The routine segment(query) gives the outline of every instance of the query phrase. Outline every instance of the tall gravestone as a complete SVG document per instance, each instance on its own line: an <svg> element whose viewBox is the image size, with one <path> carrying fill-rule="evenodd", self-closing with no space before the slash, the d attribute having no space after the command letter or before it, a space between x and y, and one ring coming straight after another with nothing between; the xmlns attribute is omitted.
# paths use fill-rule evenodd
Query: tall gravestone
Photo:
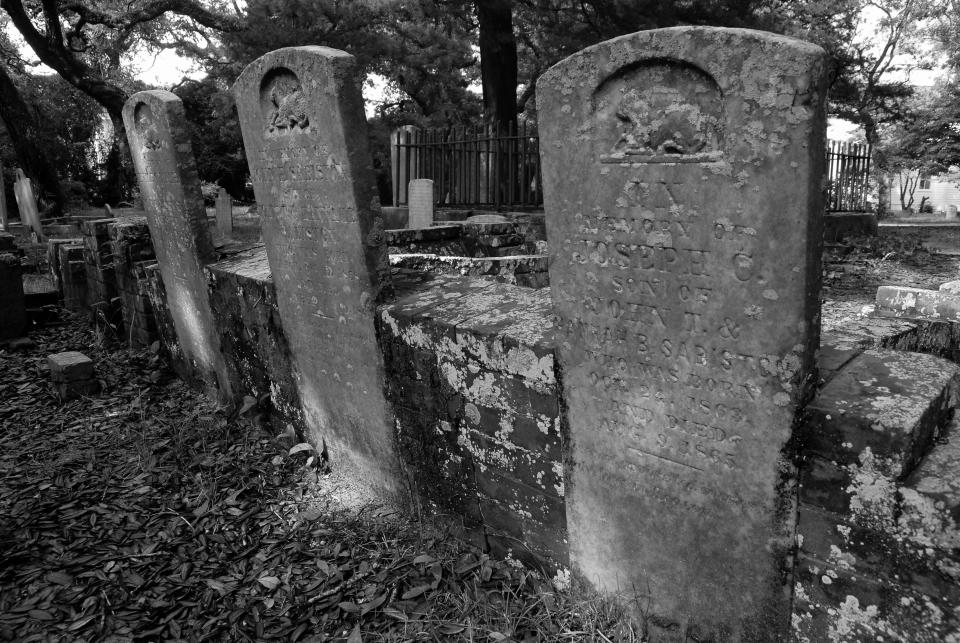
<svg viewBox="0 0 960 643"><path fill-rule="evenodd" d="M674 28L631 34L591 47L559 63L541 77L537 90L552 294L562 337L559 350L571 437L567 492L572 567L584 580L604 590L629 595L648 616L650 641L780 641L789 627L790 555L794 532L793 469L788 447L797 411L809 388L818 338L819 267L825 135L823 51L804 42L760 32L709 28Z"/></svg>
<svg viewBox="0 0 960 643"><path fill-rule="evenodd" d="M185 364L180 364L181 375L189 379L199 379L210 391L223 400L230 399L231 390L209 301L204 265L217 259L210 233L182 102L172 93L161 90L150 90L134 94L124 106L123 116L152 240L167 297L167 301Z"/></svg>
<svg viewBox="0 0 960 643"><path fill-rule="evenodd" d="M374 308L389 280L389 267L369 151L363 103L353 56L324 46L279 49L256 60L244 70L234 87L242 131L283 326L292 352L296 380L311 441L326 448L332 464L381 492L393 493L398 489L393 444L393 421L385 399L383 362L375 333Z"/></svg>

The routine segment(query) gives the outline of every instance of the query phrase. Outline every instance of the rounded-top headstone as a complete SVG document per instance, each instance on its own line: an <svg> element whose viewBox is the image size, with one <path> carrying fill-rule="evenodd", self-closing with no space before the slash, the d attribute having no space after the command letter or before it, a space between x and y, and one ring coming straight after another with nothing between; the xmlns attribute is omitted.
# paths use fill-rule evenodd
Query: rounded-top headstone
<svg viewBox="0 0 960 643"><path fill-rule="evenodd" d="M162 276L168 303L183 357L178 369L186 378L200 380L210 392L224 400L229 400L231 388L209 299L204 265L217 257L210 232L182 101L173 93L162 90L149 90L133 94L124 106L123 117L152 241Z"/></svg>
<svg viewBox="0 0 960 643"><path fill-rule="evenodd" d="M374 491L392 495L401 488L393 446L393 422L384 393L383 359L378 346L374 322L375 306L389 287L389 266L382 221L376 197L360 81L352 55L322 46L278 49L252 62L239 77L234 88L245 146L284 331L290 345L298 389L311 442L324 446L334 467L350 473Z"/></svg>
<svg viewBox="0 0 960 643"><path fill-rule="evenodd" d="M757 31L686 27L635 33L595 45L557 64L539 79L537 89L551 289L561 336L559 350L571 436L567 502L572 566L583 579L609 592L643 596L651 641L780 641L789 627L789 562L794 530L791 492L796 473L787 451L797 410L810 384L818 332L819 265L825 138L825 56L819 46Z"/></svg>

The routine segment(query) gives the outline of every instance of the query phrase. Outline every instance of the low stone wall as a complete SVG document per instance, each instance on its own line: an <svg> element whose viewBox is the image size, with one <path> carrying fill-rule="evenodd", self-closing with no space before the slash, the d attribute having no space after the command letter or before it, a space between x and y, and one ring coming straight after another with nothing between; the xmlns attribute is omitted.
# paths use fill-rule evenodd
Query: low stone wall
<svg viewBox="0 0 960 643"><path fill-rule="evenodd" d="M145 279L144 269L147 264L155 262L155 256L146 219L142 217L126 217L118 220L108 226L108 231L113 247L115 277L124 321L124 338L131 347L144 347L149 346L158 339L155 317L148 297L143 286Z"/></svg>
<svg viewBox="0 0 960 643"><path fill-rule="evenodd" d="M247 396L257 399L262 410L269 410L269 418L277 430L283 430L288 423L298 428L302 427L303 417L292 376L291 354L283 332L272 279L264 247L260 246L236 254L219 262L206 266L212 309L235 398L240 402Z"/></svg>
<svg viewBox="0 0 960 643"><path fill-rule="evenodd" d="M439 256L481 258L488 258L539 255L545 256L546 246L542 229L543 225L542 216L518 215L510 220L498 222L459 221L445 225L438 224L428 228L386 230L385 242L391 254L433 254Z"/></svg>
<svg viewBox="0 0 960 643"><path fill-rule="evenodd" d="M849 236L872 236L878 233L878 221L875 213L863 212L831 212L824 215L824 240L830 242L837 242Z"/></svg>
<svg viewBox="0 0 960 643"><path fill-rule="evenodd" d="M418 271L426 273L484 277L503 283L537 289L549 286L548 264L547 256L539 255L492 257L478 259L459 256L447 256L431 254L390 254L390 262L393 267Z"/></svg>
<svg viewBox="0 0 960 643"><path fill-rule="evenodd" d="M0 341L21 336L27 328L27 319L20 261L19 256L13 253L0 250Z"/></svg>
<svg viewBox="0 0 960 643"><path fill-rule="evenodd" d="M956 524L960 493L955 477L960 463L956 422L947 426L956 403L960 367L930 355L845 346L831 356L847 360L837 371L830 371L817 396L807 408L807 420L800 433L803 454L797 537L798 553L795 571L794 627L797 641L950 641L960 624L955 607L960 603L960 536Z"/></svg>
<svg viewBox="0 0 960 643"><path fill-rule="evenodd" d="M109 237L109 226L115 219L83 220L81 230L83 240L87 287L86 309L93 323L99 327L119 336L123 331L123 321L122 308L117 285L112 246Z"/></svg>
<svg viewBox="0 0 960 643"><path fill-rule="evenodd" d="M397 418L397 443L406 473L416 497L424 498L434 513L447 514L461 520L468 534L494 551L551 570L567 562L566 524L563 475L563 444L550 317L550 293L469 278L437 276L400 287L398 299L378 310L378 327L387 370L389 397Z"/></svg>
<svg viewBox="0 0 960 643"><path fill-rule="evenodd" d="M880 220L878 228L879 237L893 237L902 242L909 242L921 245L931 251L949 252L956 253L960 252L960 222L916 222Z"/></svg>
<svg viewBox="0 0 960 643"><path fill-rule="evenodd" d="M84 258L84 247L82 243L66 244L56 246L58 256L57 265L59 276L58 281L64 307L73 312L82 313L87 311L87 291L86 264Z"/></svg>

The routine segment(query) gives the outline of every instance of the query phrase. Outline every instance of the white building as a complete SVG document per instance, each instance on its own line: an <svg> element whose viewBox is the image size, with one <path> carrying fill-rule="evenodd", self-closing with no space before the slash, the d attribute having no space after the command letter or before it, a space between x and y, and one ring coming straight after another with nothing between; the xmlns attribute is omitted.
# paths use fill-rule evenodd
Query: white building
<svg viewBox="0 0 960 643"><path fill-rule="evenodd" d="M952 167L950 173L932 176L924 175L895 173L891 175L889 211L896 212L903 210L900 197L902 182L907 184L907 194L903 201L909 203L909 189L915 181L916 185L913 195L912 210L918 213L923 202L925 209L929 209L936 213L946 213L951 205L960 208L960 168Z"/></svg>

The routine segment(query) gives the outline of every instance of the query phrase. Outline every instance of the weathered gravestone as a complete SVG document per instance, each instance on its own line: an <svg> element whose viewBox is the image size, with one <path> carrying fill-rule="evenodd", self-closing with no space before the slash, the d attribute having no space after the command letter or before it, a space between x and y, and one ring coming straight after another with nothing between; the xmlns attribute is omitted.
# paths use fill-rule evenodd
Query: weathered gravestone
<svg viewBox="0 0 960 643"><path fill-rule="evenodd" d="M160 89L136 93L124 105L123 116L149 228L184 362L177 368L186 379L198 379L221 399L229 399L231 392L208 295L203 265L217 259L210 233L182 102L172 93Z"/></svg>
<svg viewBox="0 0 960 643"><path fill-rule="evenodd" d="M277 293L277 302L294 361L295 376L311 441L324 445L334 466L351 473L377 491L392 493L398 489L393 443L393 423L384 394L383 362L375 334L374 307L389 279L389 267L368 147L363 104L353 56L325 47L301 47L276 50L249 64L234 87L248 161L262 223L262 232Z"/></svg>
<svg viewBox="0 0 960 643"><path fill-rule="evenodd" d="M221 187L219 190L215 203L215 215L217 228L220 236L224 239L231 240L233 233L232 206L232 199L226 189Z"/></svg>
<svg viewBox="0 0 960 643"><path fill-rule="evenodd" d="M434 181L430 179L414 179L409 182L408 227L412 229L428 228L432 226L434 219Z"/></svg>
<svg viewBox="0 0 960 643"><path fill-rule="evenodd" d="M818 47L788 38L746 30L676 28L637 33L596 45L557 64L540 79L537 90L552 293L562 337L559 353L570 425L572 456L567 491L572 566L585 580L609 592L629 594L647 615L651 641L779 641L789 625L789 552L792 544L794 471L787 451L797 411L809 384L817 338L824 136L823 53Z"/></svg>
<svg viewBox="0 0 960 643"><path fill-rule="evenodd" d="M16 171L16 180L14 184L14 192L18 208L20 214L21 224L32 229L36 236L38 241L44 241L43 232L36 200L31 181L19 167Z"/></svg>

